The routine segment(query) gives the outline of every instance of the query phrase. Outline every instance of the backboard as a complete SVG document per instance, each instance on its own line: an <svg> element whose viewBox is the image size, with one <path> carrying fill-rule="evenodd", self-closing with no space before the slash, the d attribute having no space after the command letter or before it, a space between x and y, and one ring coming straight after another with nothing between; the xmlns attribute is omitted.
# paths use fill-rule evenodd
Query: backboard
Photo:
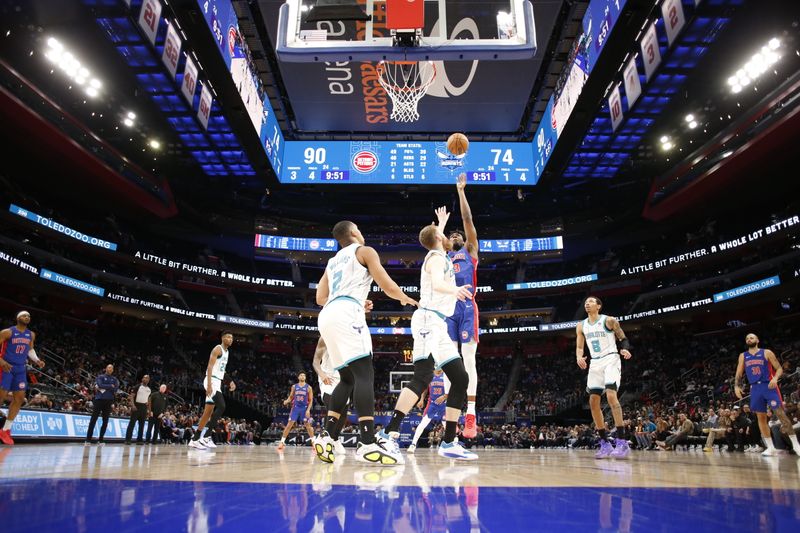
<svg viewBox="0 0 800 533"><path fill-rule="evenodd" d="M309 23L304 20L315 4L315 0L289 0L281 6L277 36L277 54L282 62L318 62L404 60L447 60L451 61L491 59L502 60L517 60L530 59L536 52L536 34L534 22L534 10L529 0L464 1L450 0L405 0L411 5L423 1L424 24L415 43L409 46L406 41L398 42L396 31L387 27L392 24L394 11L402 2L387 4L386 0L358 0L358 4L372 19L365 21L320 21Z"/></svg>

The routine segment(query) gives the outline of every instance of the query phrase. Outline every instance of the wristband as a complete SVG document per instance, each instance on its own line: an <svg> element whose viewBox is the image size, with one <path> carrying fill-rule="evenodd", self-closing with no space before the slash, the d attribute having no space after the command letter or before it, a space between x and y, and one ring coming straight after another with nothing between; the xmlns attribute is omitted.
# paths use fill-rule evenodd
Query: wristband
<svg viewBox="0 0 800 533"><path fill-rule="evenodd" d="M30 349L28 353L28 358L34 362L39 363L40 361L34 349Z"/></svg>
<svg viewBox="0 0 800 533"><path fill-rule="evenodd" d="M619 341L620 349L629 351L630 353L631 348L630 341L626 338L624 338Z"/></svg>

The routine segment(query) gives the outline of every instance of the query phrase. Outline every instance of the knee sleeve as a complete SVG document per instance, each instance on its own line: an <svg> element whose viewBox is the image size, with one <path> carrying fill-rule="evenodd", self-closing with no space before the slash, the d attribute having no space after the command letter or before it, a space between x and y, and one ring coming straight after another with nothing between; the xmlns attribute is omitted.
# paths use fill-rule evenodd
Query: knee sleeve
<svg viewBox="0 0 800 533"><path fill-rule="evenodd" d="M350 363L347 368L351 370L354 377L353 398L353 405L359 417L370 417L374 416L374 405L375 401L374 392L374 370L371 358L363 358Z"/></svg>
<svg viewBox="0 0 800 533"><path fill-rule="evenodd" d="M475 342L472 342L461 345L461 352L465 368L469 378L467 389L467 395L471 396L475 396L477 392L477 386L478 378L476 364L476 356L478 344Z"/></svg>
<svg viewBox="0 0 800 533"><path fill-rule="evenodd" d="M455 359L442 367L444 372L451 383L447 399L446 406L450 408L462 409L467 395L467 389L469 378L463 360L459 359Z"/></svg>
<svg viewBox="0 0 800 533"><path fill-rule="evenodd" d="M329 403L327 404L328 410L338 413L342 415L346 415L346 407L348 400L353 393L355 377L349 367L345 367L340 370L340 381L334 389L330 396Z"/></svg>
<svg viewBox="0 0 800 533"><path fill-rule="evenodd" d="M434 363L433 358L429 356L428 358L414 362L414 373L411 381L405 387L415 393L419 398L431 382L433 377Z"/></svg>

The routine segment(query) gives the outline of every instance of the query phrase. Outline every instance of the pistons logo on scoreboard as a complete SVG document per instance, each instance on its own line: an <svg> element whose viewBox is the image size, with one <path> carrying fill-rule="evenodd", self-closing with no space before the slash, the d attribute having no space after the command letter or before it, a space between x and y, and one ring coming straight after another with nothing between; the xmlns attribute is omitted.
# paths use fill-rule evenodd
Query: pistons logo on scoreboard
<svg viewBox="0 0 800 533"><path fill-rule="evenodd" d="M309 243L309 248L313 250L316 250L320 248L320 244L318 240L314 239L312 239Z"/></svg>
<svg viewBox="0 0 800 533"><path fill-rule="evenodd" d="M235 27L231 25L228 30L228 42L229 54L233 57L237 38L237 31Z"/></svg>
<svg viewBox="0 0 800 533"><path fill-rule="evenodd" d="M376 169L378 165L378 158L372 151L362 150L354 155L352 163L354 169L360 173L370 173Z"/></svg>
<svg viewBox="0 0 800 533"><path fill-rule="evenodd" d="M551 125L553 130L557 130L557 129L556 106L554 105L551 109Z"/></svg>

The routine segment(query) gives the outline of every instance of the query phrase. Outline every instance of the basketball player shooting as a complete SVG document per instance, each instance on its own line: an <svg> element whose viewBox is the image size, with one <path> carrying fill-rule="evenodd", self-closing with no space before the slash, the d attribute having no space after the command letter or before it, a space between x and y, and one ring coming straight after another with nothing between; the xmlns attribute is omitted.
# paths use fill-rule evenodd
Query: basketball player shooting
<svg viewBox="0 0 800 533"><path fill-rule="evenodd" d="M204 449L217 448L210 436L203 438L203 433L206 427L214 428L225 411L225 401L221 389L227 365L230 347L234 340L232 332L224 331L221 336L221 343L213 348L210 355L204 380L206 392L205 407L196 431L189 443L189 447L196 449ZM235 390L235 384L232 380L229 385L230 392Z"/></svg>
<svg viewBox="0 0 800 533"><path fill-rule="evenodd" d="M622 410L617 394L621 379L621 364L620 355L626 359L631 359L630 344L616 318L600 314L602 303L598 297L589 296L583 304L588 317L577 325L576 362L581 369L588 368L584 352L584 345L588 345L591 357L587 382L587 391L590 396L590 407L593 419L600 438L600 448L595 458L625 458L630 452L625 432ZM601 407L601 396L604 392L611 408L616 430L616 439L614 448L608 441L606 426Z"/></svg>
<svg viewBox="0 0 800 533"><path fill-rule="evenodd" d="M477 376L476 361L478 342L479 310L474 300L477 282L478 252L479 248L477 234L470 207L465 194L466 182L466 175L463 173L458 176L457 187L464 234L457 231L451 232L449 236L452 248L448 254L454 266L456 285L469 287L472 298L457 301L454 314L447 319L448 332L451 340L457 347L460 345L462 356L469 380L467 388L467 410L463 434L464 438L475 438L477 434L476 413ZM443 220L439 217L439 227L444 228Z"/></svg>
<svg viewBox="0 0 800 533"><path fill-rule="evenodd" d="M774 456L778 454L774 446L768 421L767 410L771 409L780 421L780 430L789 439L796 454L800 457L800 445L791 423L783 408L783 402L778 383L783 374L783 369L774 353L768 349L759 348L760 341L757 335L751 333L746 336L745 341L748 349L739 355L738 363L735 377L735 394L740 399L744 398L741 386L742 375L746 373L750 386L750 410L756 413L759 427L766 450L762 452L763 456Z"/></svg>
<svg viewBox="0 0 800 533"><path fill-rule="evenodd" d="M449 215L443 207L435 210L441 225L430 224L421 230L419 236L420 244L428 250L421 269L419 307L412 316L411 327L413 338L413 377L400 393L393 415L384 432L379 433L379 438L387 442L392 449L399 449L397 443L401 422L432 382L435 369L442 369L450 382L449 394L446 399L445 418L445 431L438 453L442 457L465 460L474 460L479 457L463 447L456 439L458 421L467 391L468 375L456 345L451 342L448 334L447 317L452 315L458 303L472 298L471 285L457 286L453 263L445 251L451 246L443 231ZM443 383L439 395L444 393Z"/></svg>
<svg viewBox="0 0 800 533"><path fill-rule="evenodd" d="M28 358L40 368L45 366L45 362L39 359L34 349L36 334L28 329L31 319L29 312L21 310L16 317L16 325L0 331L0 399L5 399L9 391L13 394L4 425L0 431L0 442L10 446L14 444L11 434L12 425L25 400L27 388L27 376L26 365Z"/></svg>

